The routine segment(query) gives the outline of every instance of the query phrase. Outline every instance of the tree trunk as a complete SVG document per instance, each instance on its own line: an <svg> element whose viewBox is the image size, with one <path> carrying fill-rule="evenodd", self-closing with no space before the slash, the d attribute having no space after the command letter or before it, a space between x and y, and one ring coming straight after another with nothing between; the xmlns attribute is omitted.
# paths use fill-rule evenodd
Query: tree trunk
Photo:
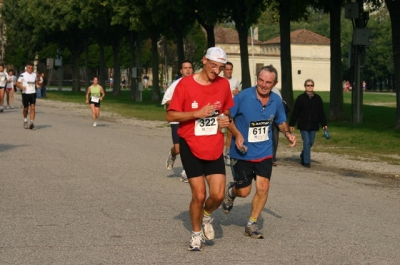
<svg viewBox="0 0 400 265"><path fill-rule="evenodd" d="M294 104L293 93L292 72L291 51L290 28L290 0L281 0L279 8L280 22L280 40L281 38L280 47L281 49L280 53L281 67L281 91L282 97L287 103L290 109L292 109Z"/></svg>
<svg viewBox="0 0 400 265"><path fill-rule="evenodd" d="M400 128L400 1L385 0L390 16L391 20L392 32L393 58L394 68L394 75L393 88L396 93L396 108L397 106L396 115L396 128Z"/></svg>
<svg viewBox="0 0 400 265"><path fill-rule="evenodd" d="M242 73L242 89L243 89L251 87L251 81L249 65L248 38L248 30L249 28L245 26L240 26L236 23L236 28L239 36L240 52L241 63Z"/></svg>
<svg viewBox="0 0 400 265"><path fill-rule="evenodd" d="M80 91L80 82L79 65L79 61L80 53L81 53L79 49L75 48L74 50L73 48L73 62L72 81L72 91L76 92Z"/></svg>
<svg viewBox="0 0 400 265"><path fill-rule="evenodd" d="M152 101L156 102L160 101L159 77L158 75L159 71L159 63L158 48L157 43L159 38L159 34L152 34L151 39L152 43L151 43L152 63L153 78L153 82Z"/></svg>
<svg viewBox="0 0 400 265"><path fill-rule="evenodd" d="M113 53L113 95L116 96L120 94L120 82L121 76L120 71L119 52L119 48L120 40L116 38L115 38L112 45Z"/></svg>
<svg viewBox="0 0 400 265"><path fill-rule="evenodd" d="M106 75L105 56L105 47L104 42L100 41L99 46L99 54L100 56L99 61L100 59L99 66L99 83L105 90L106 88Z"/></svg>
<svg viewBox="0 0 400 265"><path fill-rule="evenodd" d="M176 64L174 65L178 68L175 69L180 69L180 66L181 62L185 60L184 49L183 36L182 32L177 32L180 30L176 30L175 35L176 33L177 47L177 54L178 60Z"/></svg>
<svg viewBox="0 0 400 265"><path fill-rule="evenodd" d="M134 32L130 32L129 44L130 48L130 68L131 70L135 67L136 70L136 44L137 34ZM133 79L132 76L132 71L129 73L131 73L130 76L127 77L127 84L130 84L130 98L131 100L135 100L135 96L137 92L138 88L137 79Z"/></svg>
<svg viewBox="0 0 400 265"><path fill-rule="evenodd" d="M214 47L215 45L215 40L214 29L214 25L210 25L202 24L202 25L206 32L207 36L207 48Z"/></svg>
<svg viewBox="0 0 400 265"><path fill-rule="evenodd" d="M342 120L344 118L343 101L343 90L341 80L341 39L341 5L337 4L335 0L330 0L329 6L330 12L330 37L331 69L330 74L331 78L330 85L330 112L329 116L331 120L338 121Z"/></svg>
<svg viewBox="0 0 400 265"><path fill-rule="evenodd" d="M86 41L85 44L85 89L90 86L89 73L90 75L89 64L89 58L88 45Z"/></svg>
<svg viewBox="0 0 400 265"><path fill-rule="evenodd" d="M138 83L137 84L136 99L137 102L142 101L141 92L140 90L139 92L139 88L143 89L141 75L143 71L142 70L142 55L141 57L142 51L142 33L138 32L137 37L137 42L136 40L137 46L137 52L138 50L137 59L137 79L134 81Z"/></svg>

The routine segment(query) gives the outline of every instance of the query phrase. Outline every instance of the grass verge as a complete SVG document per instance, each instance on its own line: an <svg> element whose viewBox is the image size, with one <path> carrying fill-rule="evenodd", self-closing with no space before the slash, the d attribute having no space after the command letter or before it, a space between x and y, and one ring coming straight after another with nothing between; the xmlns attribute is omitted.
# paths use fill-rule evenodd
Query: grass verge
<svg viewBox="0 0 400 265"><path fill-rule="evenodd" d="M396 98L394 93L364 93L363 104L363 124L354 124L350 121L351 113L351 93L344 93L344 108L346 120L339 122L328 122L329 129L331 138L328 140L324 138L322 129L317 134L313 150L316 151L348 156L351 159L368 159L372 161L385 161L391 164L400 165L400 130L394 129L396 118ZM135 102L130 99L130 91L121 91L120 95L116 96L112 95L111 91L107 91L104 101L101 106L102 110L116 113L128 118L133 117L145 120L165 120L165 108L160 103L151 101L151 90L147 90L142 93L143 102ZM48 91L47 99L66 102L85 103L85 92L55 91ZM329 92L316 92L323 98L326 115L329 117ZM295 99L302 92L295 90L294 95ZM300 134L297 131L296 135L300 138Z"/></svg>

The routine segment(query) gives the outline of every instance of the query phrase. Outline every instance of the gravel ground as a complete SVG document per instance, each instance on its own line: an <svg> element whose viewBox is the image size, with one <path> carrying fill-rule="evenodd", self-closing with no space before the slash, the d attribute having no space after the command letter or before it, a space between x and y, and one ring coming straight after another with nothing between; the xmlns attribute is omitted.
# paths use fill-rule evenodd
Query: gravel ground
<svg viewBox="0 0 400 265"><path fill-rule="evenodd" d="M380 161L371 157L353 157L313 151L312 154L312 167L317 169L324 170L334 171L338 172L342 171L342 174L360 174L374 177L374 176L394 178L400 178L400 166L387 163L388 162ZM118 123L169 130L169 124L165 121L145 121L133 118L126 118L113 112L101 111L100 119ZM301 138L299 134L297 136L299 141L294 150L289 148L282 136L278 150L278 163L284 164L299 163L299 154L301 150ZM67 109L71 111L71 115L84 116L90 116L90 111L87 105L83 104L71 103L48 100L43 100L39 99L37 105L40 106L40 105L50 107ZM400 154L393 154L390 157L400 161Z"/></svg>

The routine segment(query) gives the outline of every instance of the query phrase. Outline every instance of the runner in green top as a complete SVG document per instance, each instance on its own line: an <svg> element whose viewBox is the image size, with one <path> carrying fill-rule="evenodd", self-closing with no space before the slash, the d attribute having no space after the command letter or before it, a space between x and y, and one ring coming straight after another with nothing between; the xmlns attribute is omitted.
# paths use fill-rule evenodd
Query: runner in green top
<svg viewBox="0 0 400 265"><path fill-rule="evenodd" d="M105 92L102 86L98 84L98 77L94 77L93 79L93 83L92 85L88 87L86 95L86 103L89 103L92 113L93 127L97 126L96 120L100 115L100 101L102 101L105 96ZM89 98L89 94L90 96L90 101Z"/></svg>

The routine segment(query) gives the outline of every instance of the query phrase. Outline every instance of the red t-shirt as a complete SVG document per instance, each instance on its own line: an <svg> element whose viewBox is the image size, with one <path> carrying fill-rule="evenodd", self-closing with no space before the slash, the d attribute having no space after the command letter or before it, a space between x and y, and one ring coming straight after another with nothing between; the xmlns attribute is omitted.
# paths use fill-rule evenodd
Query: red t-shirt
<svg viewBox="0 0 400 265"><path fill-rule="evenodd" d="M216 133L211 133L207 135L203 135L201 126L212 125L215 121L217 116L227 110L234 105L228 80L219 76L209 85L202 85L195 81L193 75L182 79L177 85L171 100L168 110L184 112L199 110L208 104L216 105L218 110L213 117L209 117L205 119L195 119L180 123L178 131L179 136L186 140L193 154L197 157L204 160L216 160L222 155L224 146L224 134L217 130ZM210 127L204 129L212 128Z"/></svg>

